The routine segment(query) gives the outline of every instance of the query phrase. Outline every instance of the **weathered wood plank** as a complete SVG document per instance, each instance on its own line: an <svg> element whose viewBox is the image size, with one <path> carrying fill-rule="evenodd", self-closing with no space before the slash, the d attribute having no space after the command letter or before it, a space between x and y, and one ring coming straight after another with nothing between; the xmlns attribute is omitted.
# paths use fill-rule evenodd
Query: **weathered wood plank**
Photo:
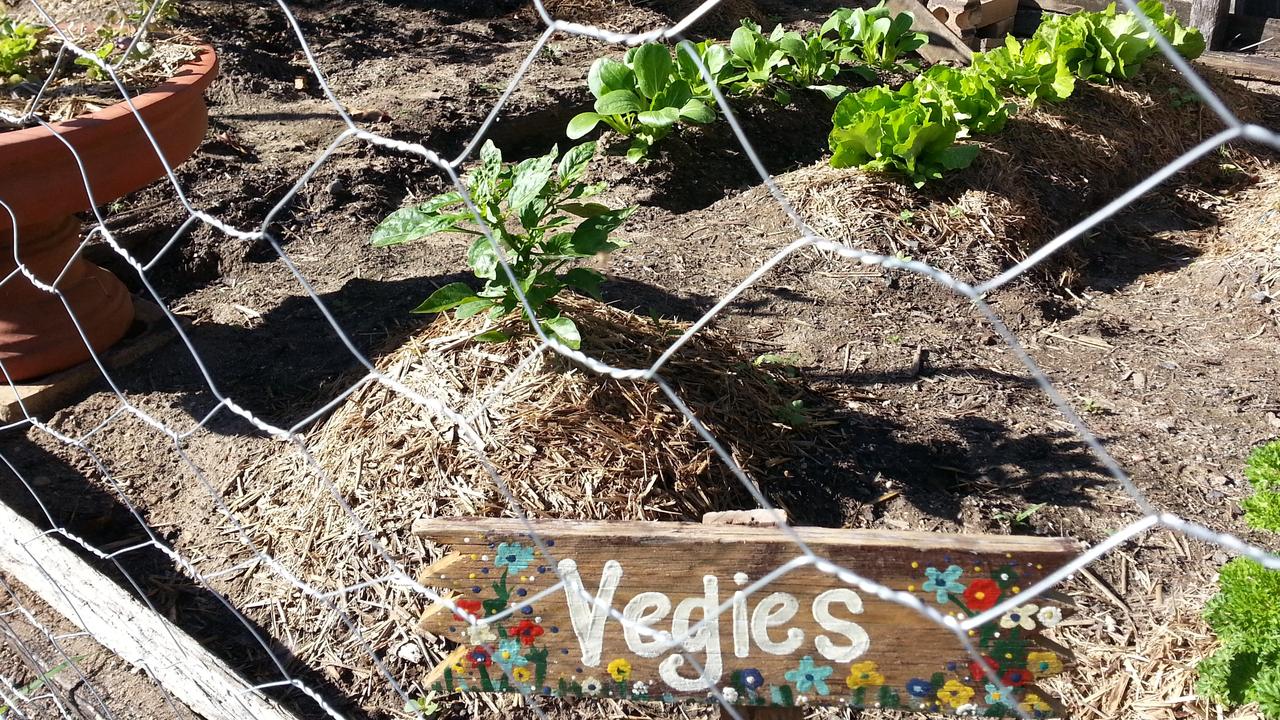
<svg viewBox="0 0 1280 720"><path fill-rule="evenodd" d="M1280 58L1249 54L1214 51L1210 51L1203 54L1196 62L1233 77L1276 83L1280 83Z"/></svg>
<svg viewBox="0 0 1280 720"><path fill-rule="evenodd" d="M968 46L951 28L934 16L924 4L915 0L887 0L887 5L893 13L910 12L914 18L913 29L925 33L929 39L928 43L917 50L920 55L931 63L950 63L966 67L972 60L972 51Z"/></svg>
<svg viewBox="0 0 1280 720"><path fill-rule="evenodd" d="M1192 0L1191 19L1190 24L1200 30L1204 37L1208 48L1212 50L1220 48L1225 40L1226 22L1230 7L1230 0Z"/></svg>
<svg viewBox="0 0 1280 720"><path fill-rule="evenodd" d="M520 521L483 519L431 520L416 522L414 533L452 548L443 572L421 574L422 583L451 592L461 608L475 618L497 617L473 628L467 618L437 606L424 614L419 629L472 648L465 659L445 674L438 691L476 690L657 699L704 699L714 686L740 703L774 705L826 704L865 707L877 705L955 710L972 704L980 714L1001 701L987 701L986 680L954 633L907 607L841 581L828 567L800 564L754 592L751 586L801 554L791 538L778 528L680 523L539 521L533 524L548 553L538 549ZM799 528L797 533L814 552L956 619L991 608L1064 564L1083 550L1076 542L1060 539ZM1021 704L1049 712L1050 698L1031 681L1058 672L1072 660L1058 648L1039 641L1042 628L1055 626L1064 614L1049 598L1024 603L1020 610L969 632L998 673L1018 689L1002 710ZM667 636L667 641L636 629L636 624ZM670 637L687 636L682 648L671 646ZM704 668L701 672L681 654L682 649ZM631 622L626 626L606 606Z"/></svg>
<svg viewBox="0 0 1280 720"><path fill-rule="evenodd" d="M155 613L5 504L0 503L0 570L19 581L59 613L130 664L147 670L167 691L207 720L297 720L296 716L283 710L278 704L256 692L230 668L182 630Z"/></svg>

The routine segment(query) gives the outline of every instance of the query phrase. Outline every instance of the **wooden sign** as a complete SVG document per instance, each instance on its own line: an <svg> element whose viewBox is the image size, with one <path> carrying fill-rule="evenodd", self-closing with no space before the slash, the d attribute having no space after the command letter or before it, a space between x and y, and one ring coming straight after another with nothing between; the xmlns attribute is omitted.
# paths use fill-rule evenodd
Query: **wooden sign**
<svg viewBox="0 0 1280 720"><path fill-rule="evenodd" d="M1065 613L1057 602L1033 599L968 634L1011 693L1001 692L952 632L913 610L850 585L812 565L803 565L748 594L751 584L801 553L788 536L774 527L714 526L682 523L537 521L533 524L548 553L540 551L519 521L500 519L433 520L416 523L414 533L453 549L419 575L421 584L447 590L458 607L484 621L474 626L441 603L425 612L419 629L460 643L458 649L425 683L439 692L522 692L554 696L589 696L643 700L716 702L711 688L741 707L823 705L894 708L957 714L1055 716L1056 704L1034 682L1062 671L1071 661L1065 651L1041 637L1041 631L1058 625ZM796 528L814 553L961 619L988 610L1076 557L1083 549L1069 540ZM674 648L672 638L687 638Z"/></svg>

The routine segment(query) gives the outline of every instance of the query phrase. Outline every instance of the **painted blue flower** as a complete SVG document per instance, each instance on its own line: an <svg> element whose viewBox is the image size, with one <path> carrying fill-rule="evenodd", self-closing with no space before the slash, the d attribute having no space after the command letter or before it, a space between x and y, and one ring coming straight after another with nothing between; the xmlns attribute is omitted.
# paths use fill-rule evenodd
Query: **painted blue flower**
<svg viewBox="0 0 1280 720"><path fill-rule="evenodd" d="M535 554L533 548L524 546L519 543L501 543L497 549L494 562L495 566L506 567L511 572L518 572L530 566Z"/></svg>
<svg viewBox="0 0 1280 720"><path fill-rule="evenodd" d="M907 682L906 687L907 692L913 697L920 698L931 697L934 691L931 683L925 680L918 678L913 678Z"/></svg>
<svg viewBox="0 0 1280 720"><path fill-rule="evenodd" d="M988 705L1005 704L1004 693L994 684L988 682L985 686L986 693L985 700Z"/></svg>
<svg viewBox="0 0 1280 720"><path fill-rule="evenodd" d="M742 684L748 689L752 691L758 690L763 686L764 682L763 676L759 670L754 668L750 668L742 671L740 676Z"/></svg>
<svg viewBox="0 0 1280 720"><path fill-rule="evenodd" d="M966 589L958 581L963 572L962 567L955 565L951 565L944 571L940 571L933 567L928 567L925 572L928 579L923 585L923 591L928 592L935 592L938 604L947 603L950 595L961 593Z"/></svg>
<svg viewBox="0 0 1280 720"><path fill-rule="evenodd" d="M787 671L784 676L788 681L794 683L799 693L814 692L820 695L826 695L830 692L825 680L833 673L833 668L829 666L816 666L811 656L804 656L794 670Z"/></svg>
<svg viewBox="0 0 1280 720"><path fill-rule="evenodd" d="M493 654L493 660L505 669L508 673L515 667L527 665L528 661L522 653L522 646L518 638L513 638L500 641L497 650Z"/></svg>

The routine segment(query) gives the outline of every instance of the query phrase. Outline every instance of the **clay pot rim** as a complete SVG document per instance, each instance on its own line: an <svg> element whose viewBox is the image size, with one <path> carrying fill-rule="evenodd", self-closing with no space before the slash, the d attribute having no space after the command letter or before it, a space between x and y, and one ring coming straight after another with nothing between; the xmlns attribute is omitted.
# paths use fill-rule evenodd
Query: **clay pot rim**
<svg viewBox="0 0 1280 720"><path fill-rule="evenodd" d="M140 114L151 106L194 94L202 97L205 90L217 75L218 56L212 45L202 44L196 46L197 57L179 68L176 73L164 82L131 98L132 106L123 100L95 112L51 124L52 130L74 145L77 135L91 130L96 127L134 114L134 107ZM47 127L38 125L30 128L0 132L0 169L4 166L5 150L29 142L54 140L60 144Z"/></svg>

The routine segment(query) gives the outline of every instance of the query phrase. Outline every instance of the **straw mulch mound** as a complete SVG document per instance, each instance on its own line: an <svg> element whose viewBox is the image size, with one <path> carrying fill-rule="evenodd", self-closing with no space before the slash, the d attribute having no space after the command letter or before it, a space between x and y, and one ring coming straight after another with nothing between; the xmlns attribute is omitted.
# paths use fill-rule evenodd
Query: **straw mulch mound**
<svg viewBox="0 0 1280 720"><path fill-rule="evenodd" d="M468 417L482 440L484 455L530 516L593 519L697 519L705 511L756 507L746 491L655 383L603 378L549 351L530 358L539 343L529 333L503 345L469 340L483 325L478 317L462 321L443 317L377 363L380 370L396 381ZM369 539L374 538L412 575L439 553L409 534L413 521L428 516L512 516L516 511L449 418L378 382L367 382L305 438L306 452L274 452L239 473L228 501L253 538L294 574L327 592L385 578L391 568ZM406 686L422 678L439 654L411 631L426 602L410 590L387 583L335 595L331 601L359 621L361 637L351 633L328 607L284 584L263 566L238 576L229 589L240 607L275 607L261 622L301 660L328 673L360 704L389 707L387 684L362 650L366 641ZM770 470L793 453L789 430L776 411L801 395L789 378L758 368L715 332L703 332L682 348L661 373L767 494L784 492L786 478L770 480ZM620 367L648 367L685 327L636 316L572 296L559 302L581 328L584 352ZM352 512L368 531L366 537L351 520Z"/></svg>
<svg viewBox="0 0 1280 720"><path fill-rule="evenodd" d="M1019 261L1058 234L1223 128L1216 117L1202 104L1186 101L1188 90L1180 76L1168 68L1153 66L1132 82L1108 87L1079 82L1075 96L1060 105L1021 106L1001 134L973 139L983 147L973 166L919 190L893 177L830 168L825 162L777 177L778 183L817 233L856 247L923 260L969 282L989 278ZM1254 155L1259 148L1241 145L1210 155L1173 178L1167 185L1195 188L1178 206L1193 226L1217 219L1202 208L1205 190L1234 191L1275 161ZM1275 99L1258 97L1228 79L1204 71L1219 96L1246 121L1256 121L1261 104ZM1076 242L1037 269L1037 277L1057 285L1076 285L1085 249ZM747 194L765 204L765 189L758 188Z"/></svg>

